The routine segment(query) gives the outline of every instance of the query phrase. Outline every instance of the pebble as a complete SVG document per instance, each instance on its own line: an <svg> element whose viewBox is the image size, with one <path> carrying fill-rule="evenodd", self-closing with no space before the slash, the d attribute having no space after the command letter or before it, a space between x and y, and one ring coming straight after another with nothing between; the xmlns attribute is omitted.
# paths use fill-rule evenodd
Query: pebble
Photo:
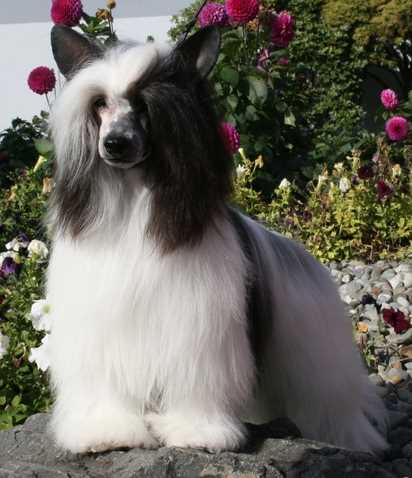
<svg viewBox="0 0 412 478"><path fill-rule="evenodd" d="M402 448L402 452L403 456L407 458L412 459L412 442L411 442L407 444Z"/></svg>
<svg viewBox="0 0 412 478"><path fill-rule="evenodd" d="M388 438L391 443L394 443L399 445L402 447L408 443L412 441L412 430L411 428L407 428L404 426L402 426L395 429L396 430L391 430L388 435Z"/></svg>
<svg viewBox="0 0 412 478"><path fill-rule="evenodd" d="M404 313L406 320L410 320L412 326L412 256L410 260L399 262L378 261L374 264L366 265L357 261L353 261L329 264L328 268L338 287L341 298L348 305L347 309L353 322L358 345L362 350L368 350L368 355L373 354L369 379L376 387L376 392L383 400L388 411L389 425L388 441L391 446L385 454L383 466L395 476L412 478L412 327L397 334L394 327L383 321L382 309L391 308Z"/></svg>

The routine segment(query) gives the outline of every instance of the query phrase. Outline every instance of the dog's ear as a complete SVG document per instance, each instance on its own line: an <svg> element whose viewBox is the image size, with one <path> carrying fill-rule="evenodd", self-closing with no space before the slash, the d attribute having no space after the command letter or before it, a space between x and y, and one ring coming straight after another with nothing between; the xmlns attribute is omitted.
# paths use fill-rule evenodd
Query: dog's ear
<svg viewBox="0 0 412 478"><path fill-rule="evenodd" d="M74 72L87 60L101 56L102 52L100 48L96 44L91 42L86 36L80 34L68 27L63 25L56 25L52 28L51 35L51 45L54 58L61 73L66 77L70 76Z"/></svg>
<svg viewBox="0 0 412 478"><path fill-rule="evenodd" d="M195 65L201 76L205 78L213 68L217 60L219 54L221 38L219 28L215 26L210 26L202 29L197 32L184 41L177 45L176 49L190 62Z"/></svg>

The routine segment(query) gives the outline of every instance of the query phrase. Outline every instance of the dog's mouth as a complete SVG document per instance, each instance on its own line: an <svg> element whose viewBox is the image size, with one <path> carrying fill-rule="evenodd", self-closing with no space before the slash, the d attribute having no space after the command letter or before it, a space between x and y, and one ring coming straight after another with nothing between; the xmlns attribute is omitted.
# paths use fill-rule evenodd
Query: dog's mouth
<svg viewBox="0 0 412 478"><path fill-rule="evenodd" d="M105 163L109 166L114 168L125 169L130 169L139 165L148 159L150 155L150 151L148 151L143 154L136 156L136 155L128 157L118 157L106 156L102 158Z"/></svg>

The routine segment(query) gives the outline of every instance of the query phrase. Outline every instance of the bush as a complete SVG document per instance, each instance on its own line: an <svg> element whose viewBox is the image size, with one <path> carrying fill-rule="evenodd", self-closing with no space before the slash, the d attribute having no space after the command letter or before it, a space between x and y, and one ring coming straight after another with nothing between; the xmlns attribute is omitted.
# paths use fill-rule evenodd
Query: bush
<svg viewBox="0 0 412 478"><path fill-rule="evenodd" d="M29 315L33 302L44 296L44 274L46 262L43 252L36 249L40 243L35 240L46 238L42 223L49 187L44 187L48 180L47 174L49 166L44 163L34 169L27 169L24 174L15 178L16 182L10 189L3 192L0 198L0 216L2 223L0 238L1 249L5 252L0 254L0 430L23 422L27 417L36 412L48 410L50 402L50 394L46 375L33 363L29 361L31 349L40 345L43 333L34 329ZM2 337L10 338L8 347L2 347ZM15 236L19 238L9 243Z"/></svg>
<svg viewBox="0 0 412 478"><path fill-rule="evenodd" d="M263 35L258 44L252 42L250 35L245 38L250 42L247 56L236 41L234 30L223 30L223 54L212 77L222 113L239 128L245 153L252 158L262 154L265 167L257 172L257 178L264 178L266 186L279 183L284 176L298 180L301 187L306 179L310 179L320 173L325 162L331 168L334 163L343 161L352 149L361 145L369 133L363 129L367 117L362 107L362 87L365 76L365 67L371 63L388 66L397 64L393 52L387 48L388 42L405 40L409 34L408 9L409 0L403 0L397 13L393 2L363 2L348 3L323 0L283 0L279 1L263 1L264 11L279 11L287 9L294 15L296 23L296 34L286 51L275 50L268 44L268 36ZM263 47L269 47L273 54L272 65L268 72L269 94L265 102L254 103L247 90L247 80L251 61ZM173 18L174 26L169 33L176 40L193 18L201 3L197 1ZM395 29L383 28L386 18L390 24L396 23L397 14L402 17L402 27ZM368 32L366 45L358 39L357 27ZM281 68L276 63L278 55L287 56L289 63ZM255 177L255 187L267 192L266 188ZM230 75L236 84L231 89L226 80ZM227 67L235 72L227 76ZM247 28L254 30L253 21ZM299 172L303 173L305 178L300 178ZM246 56L250 60L245 64ZM252 76L258 76L255 71Z"/></svg>

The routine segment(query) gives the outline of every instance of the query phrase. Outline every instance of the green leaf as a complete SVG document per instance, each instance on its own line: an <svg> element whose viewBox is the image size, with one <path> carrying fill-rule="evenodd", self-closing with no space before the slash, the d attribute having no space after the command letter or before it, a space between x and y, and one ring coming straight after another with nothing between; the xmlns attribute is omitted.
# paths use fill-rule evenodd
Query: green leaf
<svg viewBox="0 0 412 478"><path fill-rule="evenodd" d="M231 95L227 97L227 102L232 110L235 110L237 106L239 101L237 96Z"/></svg>
<svg viewBox="0 0 412 478"><path fill-rule="evenodd" d="M220 75L221 79L229 83L233 86L235 87L238 85L239 81L239 73L234 69L230 67L226 66L220 71Z"/></svg>
<svg viewBox="0 0 412 478"><path fill-rule="evenodd" d="M248 77L249 85L249 98L253 104L257 102L264 103L266 100L268 95L268 91L266 83L264 79L251 76Z"/></svg>

